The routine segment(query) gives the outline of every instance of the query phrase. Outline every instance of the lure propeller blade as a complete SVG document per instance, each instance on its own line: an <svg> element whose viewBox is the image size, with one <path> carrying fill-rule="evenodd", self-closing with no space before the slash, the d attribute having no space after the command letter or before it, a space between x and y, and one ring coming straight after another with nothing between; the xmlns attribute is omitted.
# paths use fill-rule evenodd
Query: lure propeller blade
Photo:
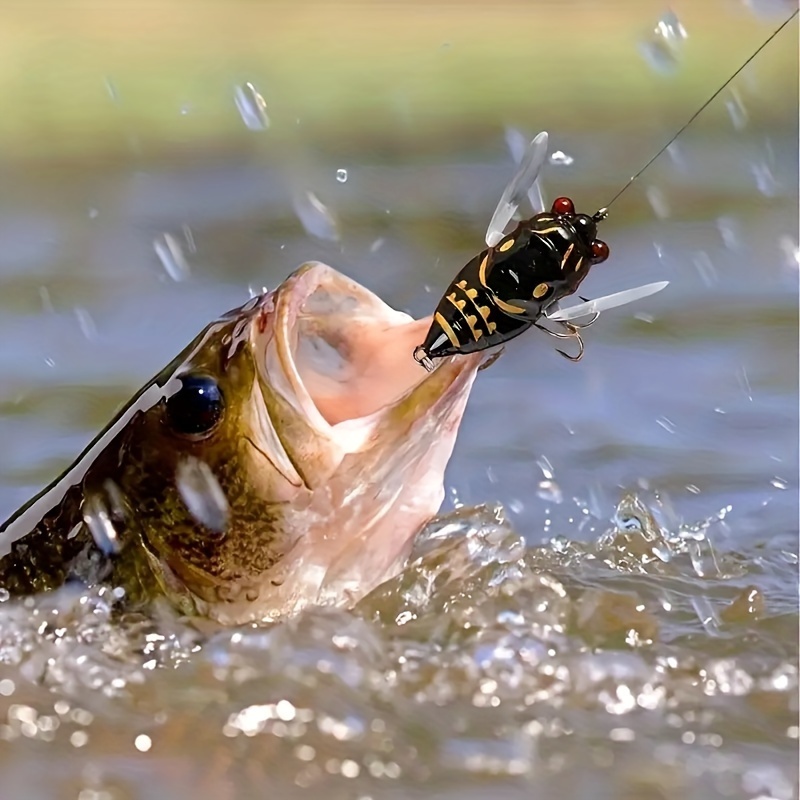
<svg viewBox="0 0 800 800"><path fill-rule="evenodd" d="M660 281L604 296L565 308L557 308L545 310L544 315L548 320L565 322L593 314L598 314L604 311L630 303L654 294L664 289L670 283L666 281Z"/></svg>
<svg viewBox="0 0 800 800"><path fill-rule="evenodd" d="M531 142L522 158L514 175L502 194L500 200L488 226L486 237L486 243L491 247L498 243L503 237L505 228L512 219L524 197L534 184L547 157L548 137L547 132L540 132Z"/></svg>

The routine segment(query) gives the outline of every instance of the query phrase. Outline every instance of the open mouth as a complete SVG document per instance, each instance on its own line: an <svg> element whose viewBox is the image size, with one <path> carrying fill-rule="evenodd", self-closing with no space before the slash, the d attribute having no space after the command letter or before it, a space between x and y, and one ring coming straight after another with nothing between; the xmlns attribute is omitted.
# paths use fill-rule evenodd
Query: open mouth
<svg viewBox="0 0 800 800"><path fill-rule="evenodd" d="M194 572L182 562L170 567L199 596L212 603L223 586L226 602L251 592L269 607L295 609L307 602L337 602L363 594L401 566L417 531L438 510L444 494L443 476L482 354L442 359L430 374L413 359L414 349L425 337L430 322L393 310L373 293L324 264L305 264L237 322L250 338L250 351L260 372L250 402L243 404L242 428L251 447L240 450L248 460L248 488L269 507L270 519L253 537L252 509L247 509L244 528L251 531L239 541L234 531L223 543L237 585L229 592L229 580ZM250 547L272 548L275 558L266 569L253 568ZM257 612L243 607L225 611L226 619L239 620Z"/></svg>
<svg viewBox="0 0 800 800"><path fill-rule="evenodd" d="M407 314L394 310L366 288L323 264L313 263L304 266L286 281L276 294L273 338L268 346L265 361L268 380L319 430L331 434L346 433L352 449L354 439L363 439L381 416L381 412L394 406L423 384L438 374L436 381L445 390L463 373L475 368L480 360L473 357L446 360L429 376L413 358L413 350L424 338L431 319L415 320ZM425 392L425 399L432 400L431 393Z"/></svg>

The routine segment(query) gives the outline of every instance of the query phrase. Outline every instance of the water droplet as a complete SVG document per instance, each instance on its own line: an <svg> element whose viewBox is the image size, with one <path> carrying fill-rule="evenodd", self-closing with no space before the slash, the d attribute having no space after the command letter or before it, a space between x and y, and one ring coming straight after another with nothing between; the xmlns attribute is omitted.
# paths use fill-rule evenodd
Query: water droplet
<svg viewBox="0 0 800 800"><path fill-rule="evenodd" d="M75 307L74 313L80 329L87 340L92 341L97 338L97 331L96 326L88 310L80 307Z"/></svg>
<svg viewBox="0 0 800 800"><path fill-rule="evenodd" d="M738 230L738 224L733 218L724 216L718 218L716 222L717 227L725 247L731 250L736 250L740 248L740 244Z"/></svg>
<svg viewBox="0 0 800 800"><path fill-rule="evenodd" d="M55 360L50 357L46 357L48 358L45 358L45 363L47 366L52 368L55 367Z"/></svg>
<svg viewBox="0 0 800 800"><path fill-rule="evenodd" d="M725 105L733 125L736 130L741 130L746 127L748 120L748 115L740 95L734 88L730 93L730 97L725 101Z"/></svg>
<svg viewBox="0 0 800 800"><path fill-rule="evenodd" d="M453 508L458 509L463 507L464 503L460 499L457 488L453 486L454 487L449 487L448 492L451 498Z"/></svg>
<svg viewBox="0 0 800 800"><path fill-rule="evenodd" d="M559 486L555 481L549 480L543 480L538 483L537 490L537 494L541 499L558 504L560 504L563 500L563 493Z"/></svg>
<svg viewBox="0 0 800 800"><path fill-rule="evenodd" d="M505 133L506 144L515 163L519 163L524 155L528 144L528 139L522 132L517 129L511 128L506 128Z"/></svg>
<svg viewBox="0 0 800 800"><path fill-rule="evenodd" d="M772 486L778 489L783 490L787 489L789 483L785 479L778 477L780 476L776 476L769 482Z"/></svg>
<svg viewBox="0 0 800 800"><path fill-rule="evenodd" d="M106 555L116 555L120 549L120 544L117 532L112 522L108 511L102 500L95 495L86 500L82 510L83 519L93 538L95 543L102 553Z"/></svg>
<svg viewBox="0 0 800 800"><path fill-rule="evenodd" d="M182 231L190 253L195 254L197 250L192 230L188 224L184 224L182 227Z"/></svg>
<svg viewBox="0 0 800 800"><path fill-rule="evenodd" d="M88 210L88 215L90 219L95 219L97 218L99 214L99 210L93 207Z"/></svg>
<svg viewBox="0 0 800 800"><path fill-rule="evenodd" d="M746 369L743 365L737 372L737 379L742 389L745 393L751 403L753 399L752 390L747 373Z"/></svg>
<svg viewBox="0 0 800 800"><path fill-rule="evenodd" d="M72 746L78 748L85 746L88 743L89 737L85 731L79 730L72 733L69 740ZM79 794L79 800L83 800L82 799ZM81 795L85 794L82 790Z"/></svg>
<svg viewBox="0 0 800 800"><path fill-rule="evenodd" d="M110 78L106 77L104 79L104 85L107 92L112 102L117 103L119 100L119 96L118 91L115 85Z"/></svg>
<svg viewBox="0 0 800 800"><path fill-rule="evenodd" d="M549 157L549 163L553 165L568 166L572 165L575 162L573 157L560 150L555 150Z"/></svg>
<svg viewBox="0 0 800 800"><path fill-rule="evenodd" d="M706 632L710 635L715 637L719 636L719 622L715 611L709 599L701 596L696 596L691 598L691 603Z"/></svg>
<svg viewBox="0 0 800 800"><path fill-rule="evenodd" d="M719 573L715 554L710 542L705 537L703 530L683 530L682 536L686 542L686 551L689 555L694 570L698 577L706 577L713 576ZM694 540L689 539L690 536L696 536Z"/></svg>
<svg viewBox="0 0 800 800"><path fill-rule="evenodd" d="M708 254L704 250L694 254L692 259L702 281L707 287L711 287L718 283L718 279L716 270Z"/></svg>
<svg viewBox="0 0 800 800"><path fill-rule="evenodd" d="M537 464L542 472L543 479L538 483L537 490L537 494L541 499L558 504L563 503L563 494L561 489L554 479L554 473L552 465L547 457L543 456L537 460Z"/></svg>
<svg viewBox="0 0 800 800"><path fill-rule="evenodd" d="M667 40L676 42L685 40L688 36L687 32L675 13L671 11L665 14L657 24L654 33Z"/></svg>
<svg viewBox="0 0 800 800"><path fill-rule="evenodd" d="M228 524L229 508L226 497L209 465L192 456L190 456L178 464L176 472L176 484L180 495L193 517L213 532L220 534L225 533Z"/></svg>
<svg viewBox="0 0 800 800"><path fill-rule="evenodd" d="M385 243L385 238L381 237L372 242L369 250L371 254L376 253Z"/></svg>
<svg viewBox="0 0 800 800"><path fill-rule="evenodd" d="M669 217L671 213L670 207L665 195L662 190L654 186L649 186L646 190L646 196L657 218L661 219L665 219Z"/></svg>
<svg viewBox="0 0 800 800"><path fill-rule="evenodd" d="M752 14L760 19L769 20L778 18L782 18L791 11L796 8L795 0L742 0L744 6L750 10Z"/></svg>
<svg viewBox="0 0 800 800"><path fill-rule="evenodd" d="M649 65L656 71L662 74L671 74L676 71L682 51L683 43L688 37L687 31L673 12L668 12L657 23L648 40L640 44L639 50Z"/></svg>
<svg viewBox="0 0 800 800"><path fill-rule="evenodd" d="M129 508L124 495L119 486L112 479L108 479L103 482L103 488L106 493L109 504L112 519L121 522L125 520L128 515Z"/></svg>
<svg viewBox="0 0 800 800"><path fill-rule="evenodd" d="M335 218L328 208L327 208L311 190L295 194L293 201L294 209L301 223L308 234L322 240L329 241L338 241L340 236Z"/></svg>
<svg viewBox="0 0 800 800"><path fill-rule="evenodd" d="M136 736L134 741L134 745L137 750L141 752L147 752L151 749L152 745L152 740L147 734L141 734Z"/></svg>
<svg viewBox="0 0 800 800"><path fill-rule="evenodd" d="M163 267L171 279L177 282L182 281L189 277L191 270L190 266L177 239L170 234L164 233L154 239L153 244L154 249Z"/></svg>
<svg viewBox="0 0 800 800"><path fill-rule="evenodd" d="M343 183L347 182L348 178L348 171L343 168L339 168L336 172L336 179L339 183Z"/></svg>
<svg viewBox="0 0 800 800"><path fill-rule="evenodd" d="M668 543L662 540L661 542L657 542L651 546L651 551L654 556L664 563L668 563L672 560L673 556L672 550Z"/></svg>
<svg viewBox="0 0 800 800"><path fill-rule="evenodd" d="M782 236L779 241L779 245L785 257L785 262L788 267L795 270L800 269L800 245L789 236Z"/></svg>
<svg viewBox="0 0 800 800"><path fill-rule="evenodd" d="M684 170L686 167L686 160L682 146L680 145L678 141L673 141L666 148L666 153L673 165L680 170Z"/></svg>
<svg viewBox="0 0 800 800"><path fill-rule="evenodd" d="M759 192L766 197L772 197L777 194L779 186L778 182L769 166L765 162L751 164L751 171L755 180L756 186Z"/></svg>
<svg viewBox="0 0 800 800"><path fill-rule="evenodd" d="M0 586L0 602L7 602L10 598L10 592L6 589Z"/></svg>
<svg viewBox="0 0 800 800"><path fill-rule="evenodd" d="M634 741L635 737L635 732L629 728L613 728L609 733L609 740L617 742L627 742Z"/></svg>
<svg viewBox="0 0 800 800"><path fill-rule="evenodd" d="M39 286L39 293L42 304L43 311L46 313L54 313L54 308L50 294L48 289L44 286Z"/></svg>
<svg viewBox="0 0 800 800"><path fill-rule="evenodd" d="M541 458L537 459L537 465L541 469L544 479L552 479L554 476L553 466L549 460L546 456L542 456Z"/></svg>
<svg viewBox="0 0 800 800"><path fill-rule="evenodd" d="M665 430L669 433L675 433L676 429L675 423L670 420L666 417L663 416L656 419L656 423Z"/></svg>
<svg viewBox="0 0 800 800"><path fill-rule="evenodd" d="M236 106L243 121L249 130L260 131L266 130L270 123L266 111L267 106L265 100L252 83L248 82L243 85L235 87L234 97Z"/></svg>

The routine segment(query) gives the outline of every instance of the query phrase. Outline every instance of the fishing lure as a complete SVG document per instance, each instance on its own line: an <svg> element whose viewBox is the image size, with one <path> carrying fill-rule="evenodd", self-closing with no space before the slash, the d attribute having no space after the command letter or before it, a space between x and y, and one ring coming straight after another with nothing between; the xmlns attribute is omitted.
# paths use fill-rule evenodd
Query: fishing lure
<svg viewBox="0 0 800 800"><path fill-rule="evenodd" d="M568 360L579 362L585 350L581 330L594 323L603 311L629 303L660 291L668 285L667 281L656 282L592 300L581 297L583 303L562 309L560 301L574 294L593 266L606 261L609 255L609 246L597 237L597 227L608 216L608 209L629 187L799 12L795 10L714 93L658 152L617 192L608 205L591 215L576 212L573 201L565 196L557 198L548 212L543 210L520 222L510 233L504 233L527 193L535 209L538 204L537 179L547 156L548 135L543 131L533 139L523 155L517 171L505 189L489 224L485 239L487 247L464 266L450 284L438 304L424 342L415 348L413 356L426 370L433 371L434 359L477 352L506 343L533 326L558 339L574 339L579 349L575 355L558 350ZM552 330L540 324L542 318L557 324L561 330ZM574 321L590 316L590 321L578 324Z"/></svg>

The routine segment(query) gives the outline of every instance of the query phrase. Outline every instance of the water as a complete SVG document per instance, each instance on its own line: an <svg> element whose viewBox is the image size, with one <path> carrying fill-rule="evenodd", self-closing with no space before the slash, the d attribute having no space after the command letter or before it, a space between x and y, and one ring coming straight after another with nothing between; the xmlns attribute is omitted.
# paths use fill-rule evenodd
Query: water
<svg viewBox="0 0 800 800"><path fill-rule="evenodd" d="M796 790L797 712L796 643L782 626L797 625L792 602L782 602L763 574L791 583L796 567L779 558L753 559L754 550L717 548L715 573L696 578L690 549L724 538L712 520L699 531L661 529L641 497L623 498L616 523L593 543L549 543L528 549L499 508L463 508L424 531L405 573L377 590L352 611L314 611L284 625L259 630L197 631L163 611L155 621L132 615L111 616L120 599L105 589L84 595L66 590L37 603L0 605L0 732L4 791L14 797L33 786L45 797L65 786L122 796L247 796L266 789L290 798L323 789L332 797L404 797L437 781L442 797L482 797L489 788L505 797L548 796L555 789L576 796L749 797L757 783L767 796L790 799ZM40 757L62 753L57 776L41 770Z"/></svg>
<svg viewBox="0 0 800 800"><path fill-rule="evenodd" d="M658 279L671 281L665 292L608 313L585 333L587 352L579 366L560 360L543 334L520 337L494 366L479 375L449 472L446 508L421 536L409 568L350 611L314 611L280 627L224 630L180 620L166 607L147 618L124 611L124 597L111 587L84 594L75 587L21 604L0 595L0 796L41 798L218 798L254 796L356 798L744 798L797 796L798 708L797 225L795 132L771 129L768 148L755 104L743 129L732 125L721 102L724 131L699 126L680 141L681 169L664 158L616 204L602 230L612 255L581 288L591 298ZM363 282L396 307L427 314L454 271L481 247L489 217L514 169L499 130L482 151L456 149L418 162L411 156L347 158L350 180L324 195L297 194L274 161L233 156L181 166L112 164L51 173L6 169L6 184L25 188L0 198L0 443L0 517L25 501L73 457L123 402L215 315L247 300L249 286L276 285L302 261L319 257ZM552 197L567 193L591 213L617 189L617 175L633 174L637 139L596 133L553 139L576 162L544 167ZM214 527L223 528L225 505L197 463L184 475L187 500ZM336 152L308 167L302 178L323 193L343 161ZM114 491L90 519L103 543L113 549ZM252 103L239 109L254 130L265 127ZM659 219L649 201L655 196L670 212Z"/></svg>
<svg viewBox="0 0 800 800"><path fill-rule="evenodd" d="M688 33L674 12L670 11L662 16L657 22L647 39L639 45L640 52L650 67L657 72L663 74L670 74L677 70L682 54L685 41L688 37Z"/></svg>

